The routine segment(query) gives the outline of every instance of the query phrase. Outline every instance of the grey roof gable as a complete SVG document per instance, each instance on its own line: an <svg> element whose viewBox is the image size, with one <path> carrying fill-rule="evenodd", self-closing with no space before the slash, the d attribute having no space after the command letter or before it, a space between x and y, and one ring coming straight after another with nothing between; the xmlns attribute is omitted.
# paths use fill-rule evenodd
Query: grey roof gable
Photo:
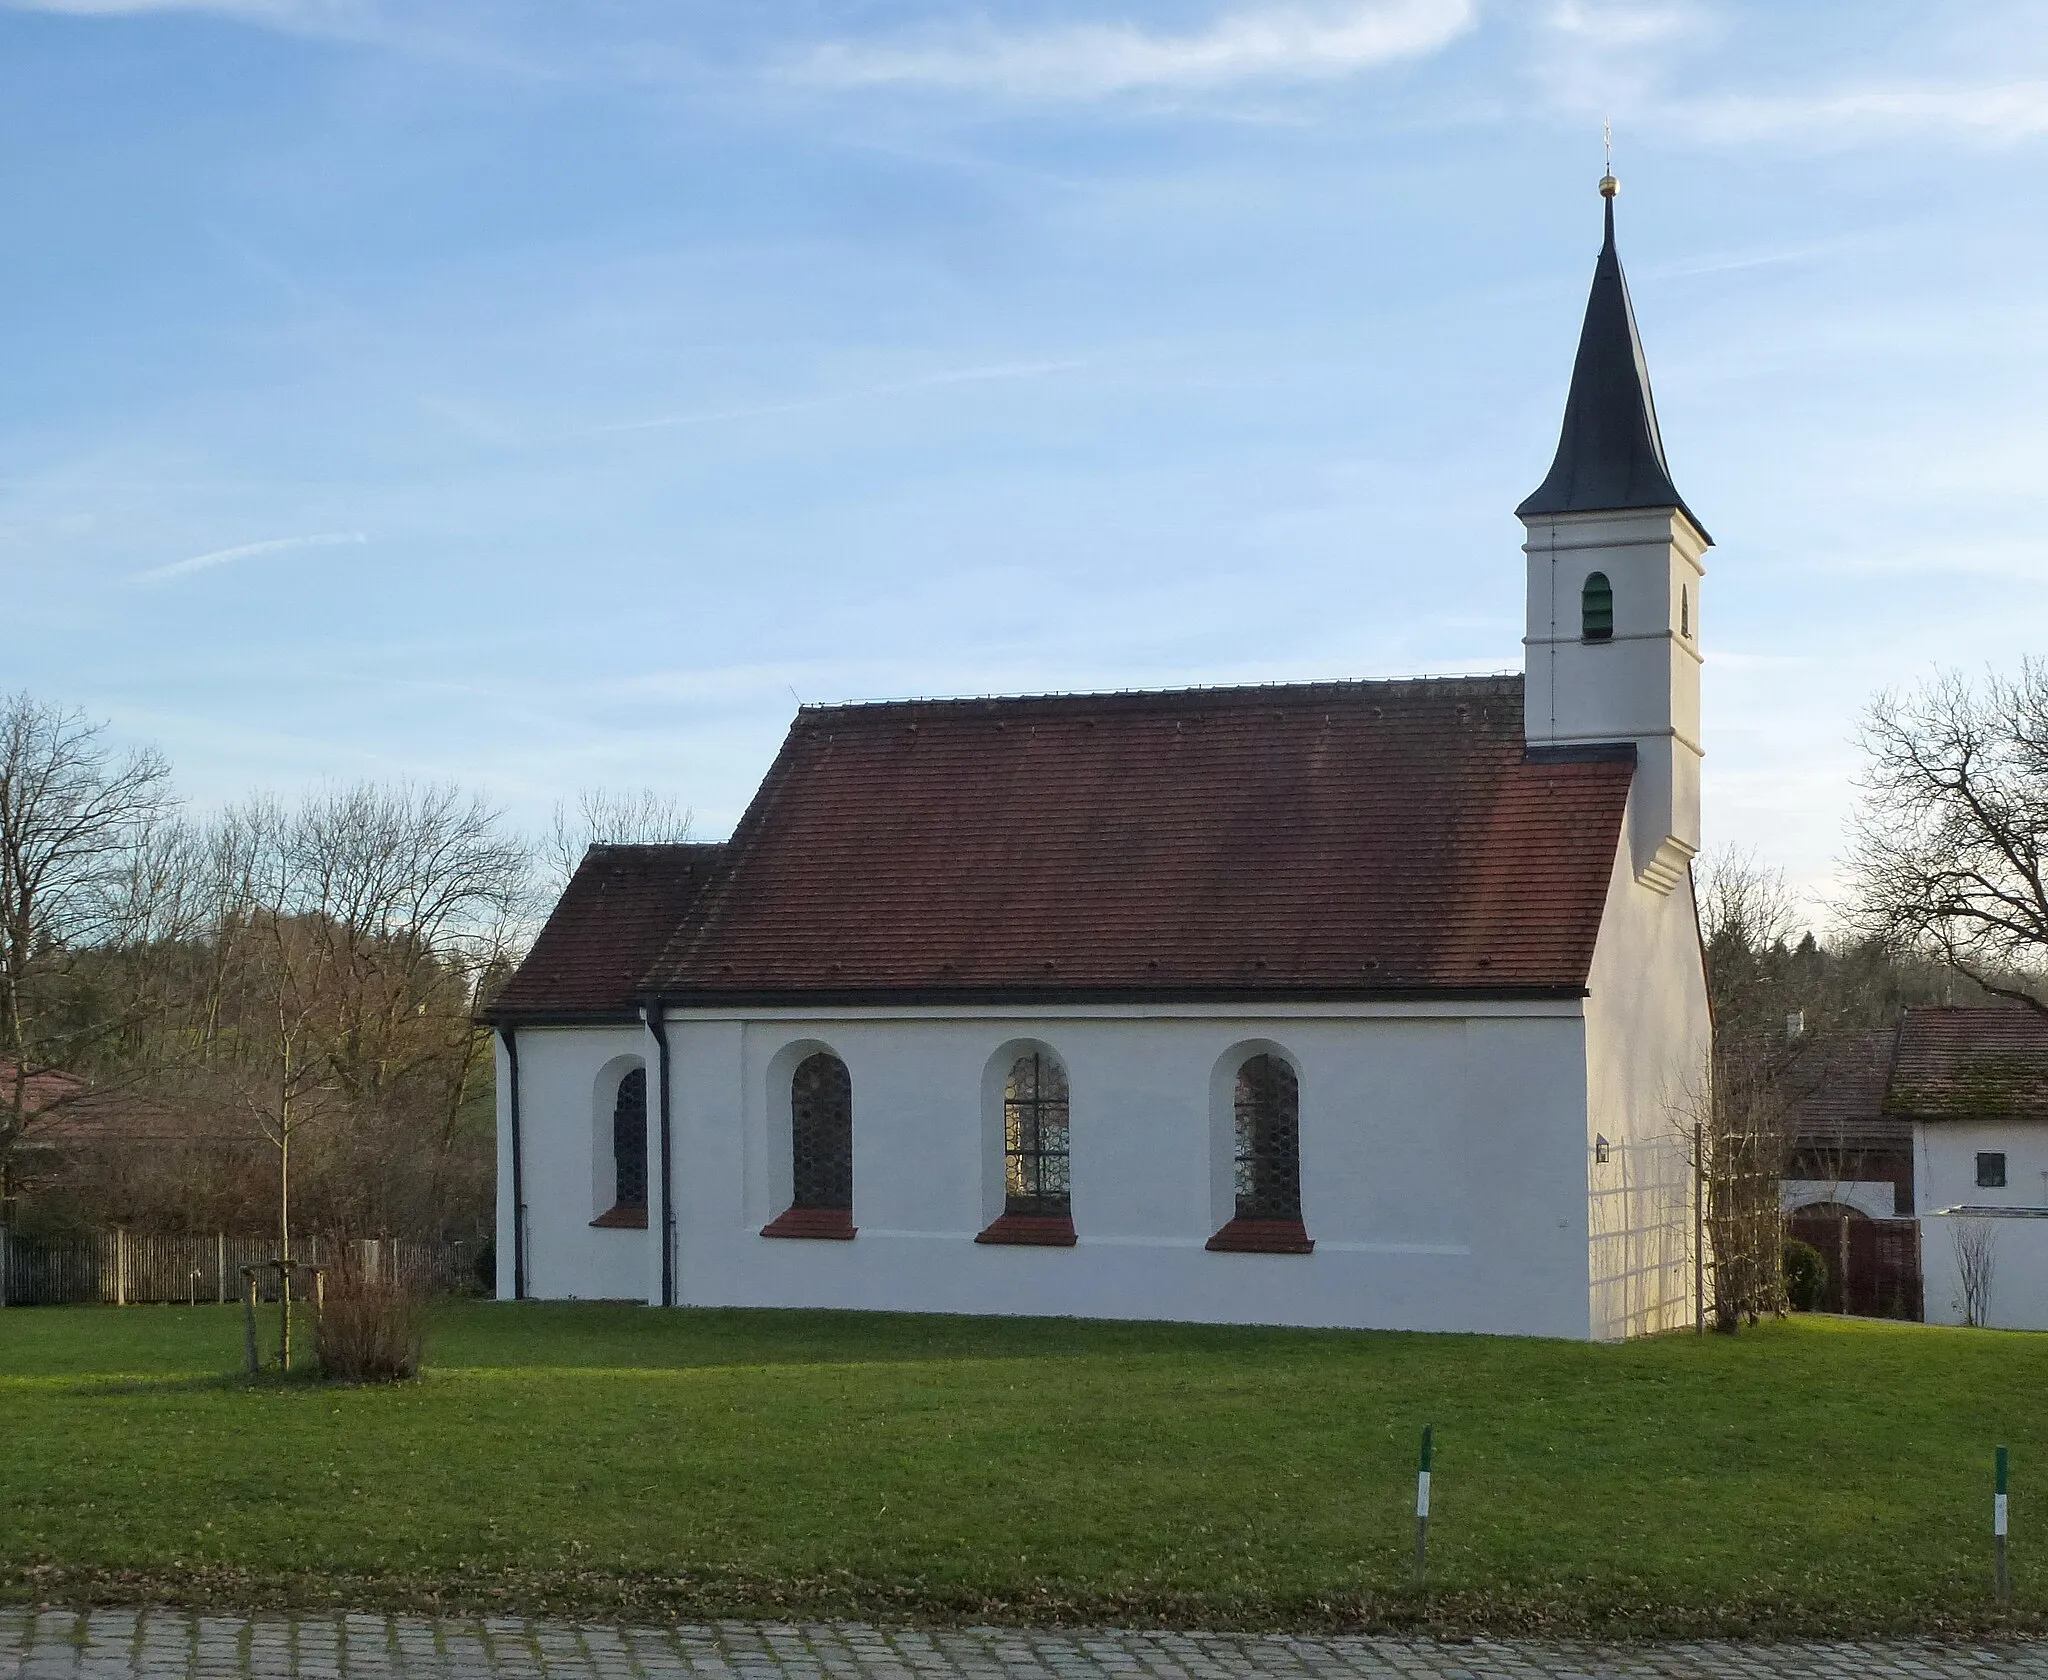
<svg viewBox="0 0 2048 1680"><path fill-rule="evenodd" d="M1646 363L1615 240L1613 197L1605 199L1605 235L1588 300L1557 452L1545 481L1515 510L1523 518L1574 512L1677 508L1706 534L1673 484L1663 450Z"/></svg>

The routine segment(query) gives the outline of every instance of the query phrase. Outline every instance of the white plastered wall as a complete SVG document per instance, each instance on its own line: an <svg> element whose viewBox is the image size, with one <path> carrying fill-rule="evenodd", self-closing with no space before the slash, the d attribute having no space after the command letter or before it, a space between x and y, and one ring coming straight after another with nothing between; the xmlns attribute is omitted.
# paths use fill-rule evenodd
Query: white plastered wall
<svg viewBox="0 0 2048 1680"><path fill-rule="evenodd" d="M1460 1014L1391 1005L1372 1015L1318 1008L1224 1015L1188 1008L751 1017L672 1014L680 1300L687 1303L1085 1316L1514 1332L1576 1337L1587 1335L1583 1027L1575 1002ZM990 1063L1030 1040L1056 1053L1069 1072L1075 1249L997 1247L973 1242L989 1215L992 1133L986 1111ZM1225 1069L1239 1056L1278 1047L1300 1072L1304 1222L1318 1246L1311 1256L1209 1254L1203 1245L1230 1214ZM786 1067L794 1044L828 1046L848 1063L854 1098L854 1242L763 1239L758 1232L788 1201Z"/></svg>
<svg viewBox="0 0 2048 1680"><path fill-rule="evenodd" d="M1585 1003L1589 1100L1585 1154L1589 1208L1590 1334L1601 1339L1643 1334L1691 1323L1694 1316L1690 1153L1687 1136L1708 1066L1711 1041L1710 1015L1689 872L1668 894L1638 883L1626 839L1617 853ZM1607 1161L1598 1159L1600 1138L1607 1139Z"/></svg>
<svg viewBox="0 0 2048 1680"><path fill-rule="evenodd" d="M653 1041L643 1028L629 1025L596 1027L523 1027L518 1030L523 1185L526 1208L527 1295L534 1299L647 1299L651 1243L647 1230L594 1228L590 1222L610 1207L615 1186L610 1128L619 1079L634 1066L646 1066L649 1078L649 1145L652 1158L657 1133ZM499 1140L498 1293L503 1300L513 1295L513 1230L509 1071L501 1038L497 1047Z"/></svg>
<svg viewBox="0 0 2048 1680"><path fill-rule="evenodd" d="M1932 1211L1960 1205L2005 1208L2048 1208L2048 1121L2006 1120L1917 1122L1914 1127L1915 1171L1919 1205ZM1976 1158L1979 1152L1996 1152L2006 1155L2004 1187L1980 1187L1976 1181Z"/></svg>
<svg viewBox="0 0 2048 1680"><path fill-rule="evenodd" d="M1914 1126L1915 1168L1922 1206L1933 1211L1921 1218L1924 1315L1929 1323L1959 1324L1965 1321L1956 1243L1959 1232L1980 1231L1993 1250L1987 1321L1994 1328L2048 1330L2048 1121L2008 1120L1920 1122ZM2005 1186L1979 1186L1975 1178L1979 1152L2005 1154ZM1948 1209L1991 1209L2004 1216L1987 1218Z"/></svg>
<svg viewBox="0 0 2048 1680"><path fill-rule="evenodd" d="M1957 1239L1975 1238L1989 1242L1991 1263L1984 1324L1993 1329L2048 1331L2048 1213L2030 1212L1987 1217L1965 1213L1924 1214L1920 1221L1925 1322L1958 1326L1966 1321Z"/></svg>
<svg viewBox="0 0 2048 1680"><path fill-rule="evenodd" d="M1782 1180L1780 1186L1781 1207L1788 1213L1832 1204L1853 1209L1870 1217L1888 1219L1897 1216L1898 1190L1891 1180L1863 1181L1837 1180Z"/></svg>

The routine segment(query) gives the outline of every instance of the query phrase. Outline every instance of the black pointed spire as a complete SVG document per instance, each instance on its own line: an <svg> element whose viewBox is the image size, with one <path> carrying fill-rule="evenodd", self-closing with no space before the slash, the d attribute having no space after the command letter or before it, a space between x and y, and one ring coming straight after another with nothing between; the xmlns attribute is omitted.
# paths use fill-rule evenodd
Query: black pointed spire
<svg viewBox="0 0 2048 1680"><path fill-rule="evenodd" d="M1699 525L1672 482L1662 446L1645 359L1615 241L1614 196L1618 188L1611 175L1603 178L1605 237L1592 284L1556 455L1545 480L1516 510L1521 517L1577 512L1676 507Z"/></svg>

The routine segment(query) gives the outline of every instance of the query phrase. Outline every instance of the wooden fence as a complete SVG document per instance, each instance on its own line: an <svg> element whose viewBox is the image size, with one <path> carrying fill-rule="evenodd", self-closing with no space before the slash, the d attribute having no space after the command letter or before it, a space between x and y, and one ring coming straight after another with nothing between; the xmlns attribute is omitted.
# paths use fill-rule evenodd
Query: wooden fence
<svg viewBox="0 0 2048 1680"><path fill-rule="evenodd" d="M1919 1224L1912 1218L1882 1219L1801 1212L1787 1218L1787 1235L1816 1247L1825 1261L1828 1273L1821 1311L1918 1321L1923 1317Z"/></svg>
<svg viewBox="0 0 2048 1680"><path fill-rule="evenodd" d="M0 1228L0 1307L92 1303L114 1304L225 1303L240 1299L240 1267L274 1259L279 1249L274 1237L138 1234L119 1229L77 1236L29 1237ZM400 1239L332 1239L314 1235L292 1242L293 1259L312 1265L349 1266L369 1276L403 1282L425 1293L461 1293L477 1291L477 1249L471 1245ZM263 1282L264 1299L275 1299L275 1277Z"/></svg>

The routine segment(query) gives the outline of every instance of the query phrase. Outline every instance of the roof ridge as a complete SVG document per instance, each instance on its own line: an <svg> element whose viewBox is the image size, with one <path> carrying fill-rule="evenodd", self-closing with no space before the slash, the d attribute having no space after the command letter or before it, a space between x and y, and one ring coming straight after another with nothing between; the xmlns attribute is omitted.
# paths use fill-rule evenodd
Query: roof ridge
<svg viewBox="0 0 2048 1680"><path fill-rule="evenodd" d="M1135 705L1157 701L1222 702L1301 698L1410 694L1420 697L1454 688L1486 688L1502 692L1521 686L1525 678L1521 670L1496 672L1353 679L1311 679L1305 681L1104 690L1086 690L964 696L902 697L802 703L798 717L844 712L870 714L891 709L977 709L1004 706L1042 705L1068 707L1095 704Z"/></svg>

